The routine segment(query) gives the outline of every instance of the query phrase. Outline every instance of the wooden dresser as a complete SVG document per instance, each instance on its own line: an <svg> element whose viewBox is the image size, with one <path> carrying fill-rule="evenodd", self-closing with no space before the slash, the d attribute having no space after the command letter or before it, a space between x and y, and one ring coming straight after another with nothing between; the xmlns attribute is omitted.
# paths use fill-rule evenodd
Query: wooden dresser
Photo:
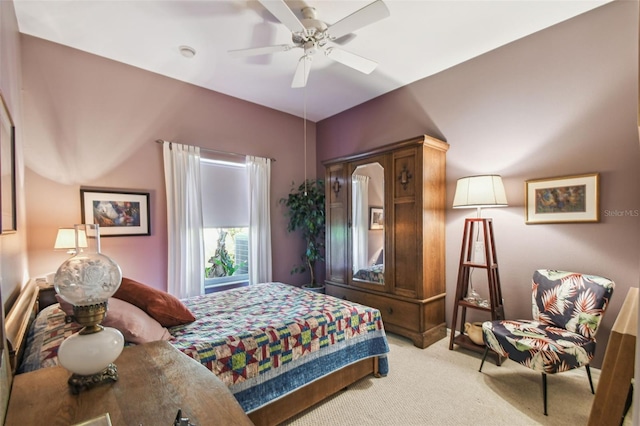
<svg viewBox="0 0 640 426"><path fill-rule="evenodd" d="M378 308L381 312L386 330L411 338L416 346L424 348L446 336L445 301L445 211L446 207L445 160L449 144L428 136L422 136L384 146L361 154L325 161L326 213L326 294ZM364 261L360 260L360 266L354 266L357 253L364 253L369 260L368 268L381 265L371 265L379 252L384 264L383 281L376 270L362 274ZM363 176L368 182L367 206L359 205L355 200L363 198L354 194ZM357 211L369 213L368 222L359 235L354 230L358 217L363 215ZM380 216L383 210L383 223L374 223Z"/></svg>
<svg viewBox="0 0 640 426"><path fill-rule="evenodd" d="M37 371L16 375L13 383L5 425L75 425L108 412L113 425L172 425L179 409L194 425L253 425L228 389L215 375L199 363L183 354L166 342L162 341L125 348L116 362L119 378L115 383L103 384L75 395L71 393L67 384L70 373L62 367L45 368Z"/></svg>

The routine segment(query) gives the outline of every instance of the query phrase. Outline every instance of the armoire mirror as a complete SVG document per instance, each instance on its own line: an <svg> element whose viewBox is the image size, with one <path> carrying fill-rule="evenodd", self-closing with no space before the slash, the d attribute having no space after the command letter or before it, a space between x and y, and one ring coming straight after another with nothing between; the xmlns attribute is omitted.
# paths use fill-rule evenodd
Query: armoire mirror
<svg viewBox="0 0 640 426"><path fill-rule="evenodd" d="M352 186L351 190L352 236L352 274L354 280L384 285L384 244L385 240L384 219L384 168L379 162L373 162L357 166L351 177Z"/></svg>

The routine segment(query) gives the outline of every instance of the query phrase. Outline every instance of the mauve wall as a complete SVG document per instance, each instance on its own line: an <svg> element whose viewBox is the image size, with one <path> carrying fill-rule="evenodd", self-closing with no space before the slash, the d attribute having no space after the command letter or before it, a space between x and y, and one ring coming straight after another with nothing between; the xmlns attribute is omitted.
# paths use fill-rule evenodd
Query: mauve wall
<svg viewBox="0 0 640 426"><path fill-rule="evenodd" d="M4 317L3 313L8 311L23 284L27 281L27 253L24 199L24 169L21 145L22 137L20 132L22 125L21 109L22 109L20 92L21 86L20 55L20 42L13 1L0 1L0 90L17 129L16 140L16 191L18 231L0 236L0 308L0 338L4 339ZM11 378L7 345L2 342L0 353L0 421L4 419L9 398L9 391L11 387Z"/></svg>
<svg viewBox="0 0 640 426"><path fill-rule="evenodd" d="M80 223L80 186L151 192L151 236L102 238L102 251L120 264L124 275L165 290L167 261L166 203L161 145L153 141L162 139L214 149L276 158L271 170L273 280L302 285L306 280L304 275L290 275L290 269L298 261L303 242L297 234L287 234L284 211L278 200L288 194L292 181L299 182L304 178L302 119L87 53L29 36L21 38L24 87L24 136L29 264L30 276L38 276L54 271L66 257L66 253L52 251L57 227ZM315 161L315 124L308 127L308 164L312 174Z"/></svg>
<svg viewBox="0 0 640 426"><path fill-rule="evenodd" d="M483 216L493 218L506 316L513 318L531 318L531 274L537 268L548 268L598 274L612 278L618 285L600 331L595 366L600 364L611 327L629 288L639 284L640 228L640 154L637 123L638 53L638 2L615 2L523 39L320 122L317 126L317 148L318 174L323 173L322 161L423 134L440 138L451 144L447 156L447 193L449 207L453 198L456 180L467 175L494 173L502 174L509 202L509 208L483 210ZM596 224L566 224L526 225L524 214L524 181L528 179L589 173L601 173L601 222ZM448 207L446 219L446 245L447 321L450 326L464 219L475 215L475 210L454 210ZM483 271L479 270L472 276L479 284ZM610 216L611 212L622 212L623 216ZM417 54L416 60L430 60Z"/></svg>
<svg viewBox="0 0 640 426"><path fill-rule="evenodd" d="M9 307L17 295L19 288L28 281L27 262L27 235L25 223L24 186L24 164L22 150L22 120L20 52L20 40L13 2L3 0L0 4L0 89L16 127L16 174L17 232L3 234L0 238L0 284L3 304L5 308Z"/></svg>

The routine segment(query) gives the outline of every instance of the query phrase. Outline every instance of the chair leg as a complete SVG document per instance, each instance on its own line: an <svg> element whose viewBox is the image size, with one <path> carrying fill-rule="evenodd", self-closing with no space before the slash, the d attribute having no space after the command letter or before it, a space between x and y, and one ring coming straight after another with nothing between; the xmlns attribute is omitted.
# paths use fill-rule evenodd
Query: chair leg
<svg viewBox="0 0 640 426"><path fill-rule="evenodd" d="M547 413L547 378L546 373L542 373L543 394L544 414L546 417ZM590 366L588 364L584 366L587 372L587 373L592 394L595 394L592 378L590 370ZM485 355L486 357L486 353L485 351ZM484 358L483 361L484 363Z"/></svg>
<svg viewBox="0 0 640 426"><path fill-rule="evenodd" d="M591 394L595 394L592 378L590 370L590 367L587 363L585 366L588 377L591 390Z"/></svg>
<svg viewBox="0 0 640 426"><path fill-rule="evenodd" d="M545 416L547 416L547 378L546 373L542 373L543 393L544 413Z"/></svg>
<svg viewBox="0 0 640 426"><path fill-rule="evenodd" d="M482 371L483 365L488 354L489 348L489 346L486 346L484 353L479 370L480 373Z"/></svg>

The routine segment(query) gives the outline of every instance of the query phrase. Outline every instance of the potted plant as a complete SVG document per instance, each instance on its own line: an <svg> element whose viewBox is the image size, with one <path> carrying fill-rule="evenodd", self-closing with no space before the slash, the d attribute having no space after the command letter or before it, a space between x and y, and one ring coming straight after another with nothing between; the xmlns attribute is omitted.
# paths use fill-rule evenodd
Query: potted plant
<svg viewBox="0 0 640 426"><path fill-rule="evenodd" d="M213 256L207 261L212 265L205 268L205 277L210 278L229 277L234 275L237 270L245 266L246 262L235 263L235 255L229 253L226 248L226 238L229 233L226 230L220 229L217 243L217 247Z"/></svg>
<svg viewBox="0 0 640 426"><path fill-rule="evenodd" d="M292 274L310 271L310 283L302 287L317 289L325 287L317 282L314 268L317 261L324 261L323 254L325 230L325 198L324 181L319 179L308 179L297 187L292 182L292 188L288 196L279 201L288 208L287 214L289 221L287 229L289 232L300 231L306 243L305 251L301 255L302 264L296 265L291 271Z"/></svg>

